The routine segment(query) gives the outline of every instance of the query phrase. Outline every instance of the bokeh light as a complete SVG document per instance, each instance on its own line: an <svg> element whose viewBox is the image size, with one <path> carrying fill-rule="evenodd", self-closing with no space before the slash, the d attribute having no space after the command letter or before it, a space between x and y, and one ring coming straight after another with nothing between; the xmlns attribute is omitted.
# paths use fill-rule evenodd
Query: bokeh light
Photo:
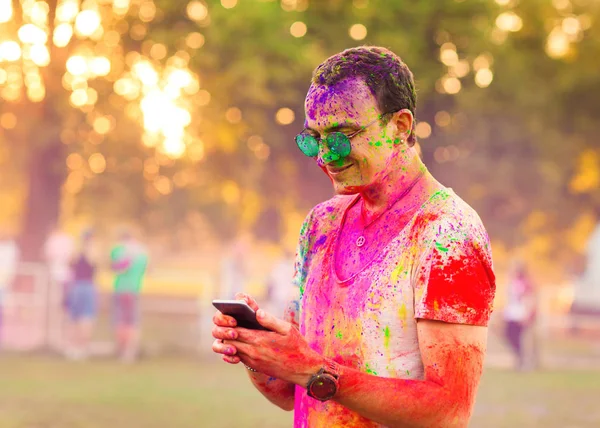
<svg viewBox="0 0 600 428"><path fill-rule="evenodd" d="M307 32L307 27L305 23L300 21L297 21L292 24L290 28L290 34L295 37L298 38L303 37Z"/></svg>
<svg viewBox="0 0 600 428"><path fill-rule="evenodd" d="M493 74L491 70L486 68L482 68L476 72L475 78L475 82L478 87L484 88L490 85L493 79Z"/></svg>
<svg viewBox="0 0 600 428"><path fill-rule="evenodd" d="M230 9L234 8L237 4L237 0L221 0L221 4L224 8L229 9Z"/></svg>
<svg viewBox="0 0 600 428"><path fill-rule="evenodd" d="M366 38L367 34L367 28L362 24L355 24L350 27L349 32L350 37L355 40L362 40Z"/></svg>
<svg viewBox="0 0 600 428"><path fill-rule="evenodd" d="M93 10L82 10L77 16L75 20L75 31L79 36L88 37L95 33L101 26L101 18L97 11Z"/></svg>
<svg viewBox="0 0 600 428"><path fill-rule="evenodd" d="M424 139L428 138L431 134L432 133L432 129L430 124L424 121L418 122L415 128L415 133L418 138L422 138Z"/></svg>
<svg viewBox="0 0 600 428"><path fill-rule="evenodd" d="M293 111L289 108L281 108L277 111L276 116L276 122L282 125L288 125L294 122L295 118L295 115Z"/></svg>
<svg viewBox="0 0 600 428"><path fill-rule="evenodd" d="M515 13L511 11L501 13L496 20L496 25L500 30L510 32L517 32L521 30L523 26L523 22L520 16Z"/></svg>
<svg viewBox="0 0 600 428"><path fill-rule="evenodd" d="M192 20L197 21L201 21L205 19L208 15L208 10L206 6L200 1L195 0L188 3L186 10L188 17Z"/></svg>
<svg viewBox="0 0 600 428"><path fill-rule="evenodd" d="M242 113L240 109L236 107L231 107L226 111L225 116L226 119L229 123L234 124L239 123L242 119Z"/></svg>
<svg viewBox="0 0 600 428"><path fill-rule="evenodd" d="M0 126L5 129L12 129L16 127L17 123L17 116L13 113L11 112L7 112L0 115Z"/></svg>
<svg viewBox="0 0 600 428"><path fill-rule="evenodd" d="M104 156L100 153L94 153L89 157L88 162L91 171L96 174L100 174L104 172L106 168L106 160Z"/></svg>

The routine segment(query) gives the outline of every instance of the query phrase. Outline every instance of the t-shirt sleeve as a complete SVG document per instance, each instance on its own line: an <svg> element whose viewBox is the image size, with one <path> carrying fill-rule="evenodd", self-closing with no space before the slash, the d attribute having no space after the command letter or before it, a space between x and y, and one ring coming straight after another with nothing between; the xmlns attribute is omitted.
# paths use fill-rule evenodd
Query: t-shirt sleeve
<svg viewBox="0 0 600 428"><path fill-rule="evenodd" d="M310 214L306 217L300 230L295 259L294 268L294 274L292 282L293 286L299 289L300 296L303 296L307 274L307 258L309 251L311 232L311 226L313 214L312 210Z"/></svg>
<svg viewBox="0 0 600 428"><path fill-rule="evenodd" d="M286 308L284 318L298 327L300 318L301 302L306 286L307 272L307 259L309 254L309 250L311 238L311 227L314 209L307 215L300 230L296 252L294 266L294 272L292 280L292 285L293 289L292 293L293 297Z"/></svg>
<svg viewBox="0 0 600 428"><path fill-rule="evenodd" d="M421 256L415 274L415 318L434 320L450 323L487 326L490 318L495 292L495 277L493 272L490 245L485 230L480 221L458 226L449 222L433 226L427 250Z"/></svg>

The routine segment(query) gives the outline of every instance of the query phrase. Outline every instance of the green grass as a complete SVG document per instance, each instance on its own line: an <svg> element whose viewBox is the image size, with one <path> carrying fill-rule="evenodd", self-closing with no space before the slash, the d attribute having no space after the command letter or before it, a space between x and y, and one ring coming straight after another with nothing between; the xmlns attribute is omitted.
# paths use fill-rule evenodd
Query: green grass
<svg viewBox="0 0 600 428"><path fill-rule="evenodd" d="M291 427L292 414L280 410L266 401L250 384L242 367L230 366L217 360L204 361L187 358L157 358L144 361L132 367L107 360L78 363L69 363L53 357L39 356L20 357L11 355L0 357L0 428L130 428ZM537 427L553 428L600 427L600 371L564 371L527 373L523 374L497 370L487 370L483 378L471 426L484 428L505 427Z"/></svg>

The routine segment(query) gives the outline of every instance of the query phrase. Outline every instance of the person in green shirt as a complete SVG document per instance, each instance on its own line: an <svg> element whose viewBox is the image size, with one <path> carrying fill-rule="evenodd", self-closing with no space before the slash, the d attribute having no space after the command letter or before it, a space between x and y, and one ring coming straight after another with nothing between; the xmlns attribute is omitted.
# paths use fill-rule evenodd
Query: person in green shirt
<svg viewBox="0 0 600 428"><path fill-rule="evenodd" d="M139 320L139 297L147 267L148 259L146 249L128 232L121 232L120 241L111 251L111 268L115 274L113 307L114 321L116 330L117 350L120 357L123 361L130 362L134 361L138 356L140 339Z"/></svg>

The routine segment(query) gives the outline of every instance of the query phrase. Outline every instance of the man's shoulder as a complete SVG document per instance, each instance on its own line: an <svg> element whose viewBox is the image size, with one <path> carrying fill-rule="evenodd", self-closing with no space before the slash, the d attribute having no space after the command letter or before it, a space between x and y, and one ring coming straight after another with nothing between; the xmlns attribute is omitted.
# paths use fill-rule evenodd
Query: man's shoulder
<svg viewBox="0 0 600 428"><path fill-rule="evenodd" d="M433 224L450 226L454 228L461 228L468 229L474 226L479 227L483 227L483 223L476 210L459 196L450 188L445 188L435 193L430 199L430 203L425 205L423 213Z"/></svg>
<svg viewBox="0 0 600 428"><path fill-rule="evenodd" d="M427 241L433 240L437 241L446 239L451 241L464 240L473 240L482 243L487 242L489 238L486 230L480 217L476 211L450 188L444 188L434 194L424 206L415 223L415 232L421 235Z"/></svg>

